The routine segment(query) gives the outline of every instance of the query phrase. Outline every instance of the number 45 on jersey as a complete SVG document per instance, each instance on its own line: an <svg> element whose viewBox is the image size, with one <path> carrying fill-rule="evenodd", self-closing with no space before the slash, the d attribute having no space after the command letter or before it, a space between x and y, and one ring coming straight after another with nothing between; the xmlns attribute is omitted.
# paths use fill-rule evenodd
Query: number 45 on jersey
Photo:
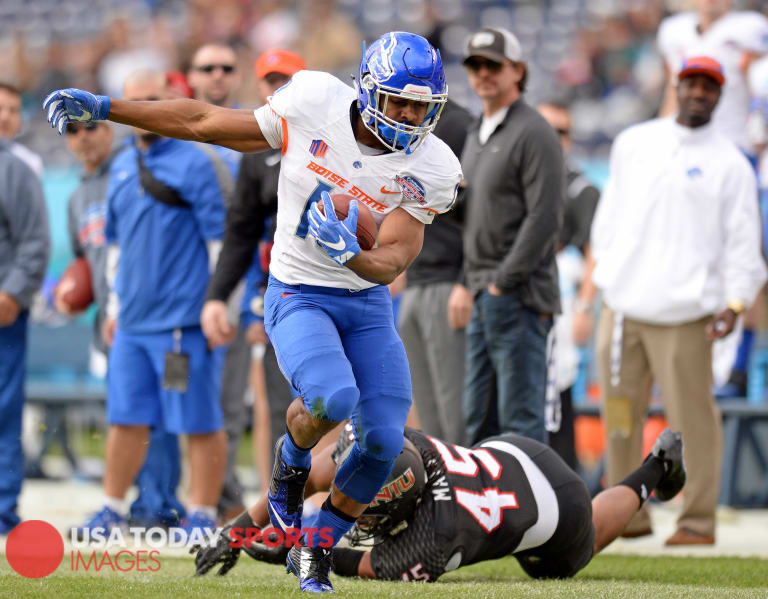
<svg viewBox="0 0 768 599"><path fill-rule="evenodd" d="M467 510L470 514L486 532L490 534L500 526L503 518L503 509L518 509L519 505L515 493L500 492L498 487L485 488L481 494L455 486L455 494L457 503ZM502 467L496 458L486 449L471 449L455 445L453 447L458 456L454 455L450 448L440 440L429 437L430 442L435 446L446 466L447 471L452 474L475 478L481 466L490 475L493 480L498 480L501 475Z"/></svg>

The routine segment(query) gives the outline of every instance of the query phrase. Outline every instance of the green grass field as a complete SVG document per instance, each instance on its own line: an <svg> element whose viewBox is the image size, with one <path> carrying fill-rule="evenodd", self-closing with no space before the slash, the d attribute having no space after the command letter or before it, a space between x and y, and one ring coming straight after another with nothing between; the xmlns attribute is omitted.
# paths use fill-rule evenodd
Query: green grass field
<svg viewBox="0 0 768 599"><path fill-rule="evenodd" d="M441 599L526 598L558 599L573 598L648 598L735 599L768 597L768 559L645 557L606 555L597 557L575 579L566 581L535 581L527 578L512 557L476 565L445 575L436 584L379 582L332 577L338 594L348 597L374 599L437 598ZM161 569L153 574L114 573L103 570L98 573L70 572L68 553L62 566L55 574L43 579L26 579L13 572L4 558L0 558L0 597L13 599L51 597L56 599L93 597L138 599L177 598L181 599L245 597L259 599L307 596L298 591L297 581L280 567L261 564L242 556L239 565L225 577L191 577L192 558L160 557Z"/></svg>

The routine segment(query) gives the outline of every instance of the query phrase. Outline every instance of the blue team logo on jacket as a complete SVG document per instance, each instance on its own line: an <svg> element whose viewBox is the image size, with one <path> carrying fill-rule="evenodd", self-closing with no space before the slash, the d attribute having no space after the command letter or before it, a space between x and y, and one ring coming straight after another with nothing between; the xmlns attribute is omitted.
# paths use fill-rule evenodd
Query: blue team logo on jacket
<svg viewBox="0 0 768 599"><path fill-rule="evenodd" d="M426 203L425 195L426 194L424 186L420 181L409 175L402 177L398 175L394 178L396 182L401 189L402 193L405 198L422 204Z"/></svg>
<svg viewBox="0 0 768 599"><path fill-rule="evenodd" d="M318 139L312 141L309 149L310 153L319 158L322 158L326 153L329 147L323 140Z"/></svg>
<svg viewBox="0 0 768 599"><path fill-rule="evenodd" d="M686 171L687 176L692 179L697 177L701 177L703 173L699 167L692 167Z"/></svg>

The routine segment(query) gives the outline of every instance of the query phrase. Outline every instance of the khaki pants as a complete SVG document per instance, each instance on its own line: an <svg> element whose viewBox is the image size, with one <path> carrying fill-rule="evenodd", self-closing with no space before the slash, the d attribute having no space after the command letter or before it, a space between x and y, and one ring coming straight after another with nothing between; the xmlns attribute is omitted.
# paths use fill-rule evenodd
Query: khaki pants
<svg viewBox="0 0 768 599"><path fill-rule="evenodd" d="M685 527L705 535L714 535L716 508L719 490L722 456L722 422L711 391L713 379L712 370L711 343L706 338L705 328L710 318L671 326L655 325L626 319L617 331L614 326L615 313L603 304L597 336L597 349L604 398L603 413L607 433L606 484L610 486L621 482L643 459L643 427L648 410L652 383L657 382L660 387L667 419L671 429L682 431L687 480L683 493L682 511L678 519L678 527ZM627 526L626 532L635 532L651 527L648 513L644 506ZM618 339L621 334L621 343L612 350L612 346Z"/></svg>

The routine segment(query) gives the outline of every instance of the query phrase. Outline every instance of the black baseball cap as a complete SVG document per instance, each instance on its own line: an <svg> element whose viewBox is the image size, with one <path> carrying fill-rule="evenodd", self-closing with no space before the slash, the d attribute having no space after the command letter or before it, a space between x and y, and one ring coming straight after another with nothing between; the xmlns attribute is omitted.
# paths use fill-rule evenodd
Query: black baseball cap
<svg viewBox="0 0 768 599"><path fill-rule="evenodd" d="M517 63L523 61L523 55L521 46L517 38L509 30L502 28L485 28L472 34L466 45L464 64L469 59L475 56L482 57L495 62L502 63L507 59Z"/></svg>

